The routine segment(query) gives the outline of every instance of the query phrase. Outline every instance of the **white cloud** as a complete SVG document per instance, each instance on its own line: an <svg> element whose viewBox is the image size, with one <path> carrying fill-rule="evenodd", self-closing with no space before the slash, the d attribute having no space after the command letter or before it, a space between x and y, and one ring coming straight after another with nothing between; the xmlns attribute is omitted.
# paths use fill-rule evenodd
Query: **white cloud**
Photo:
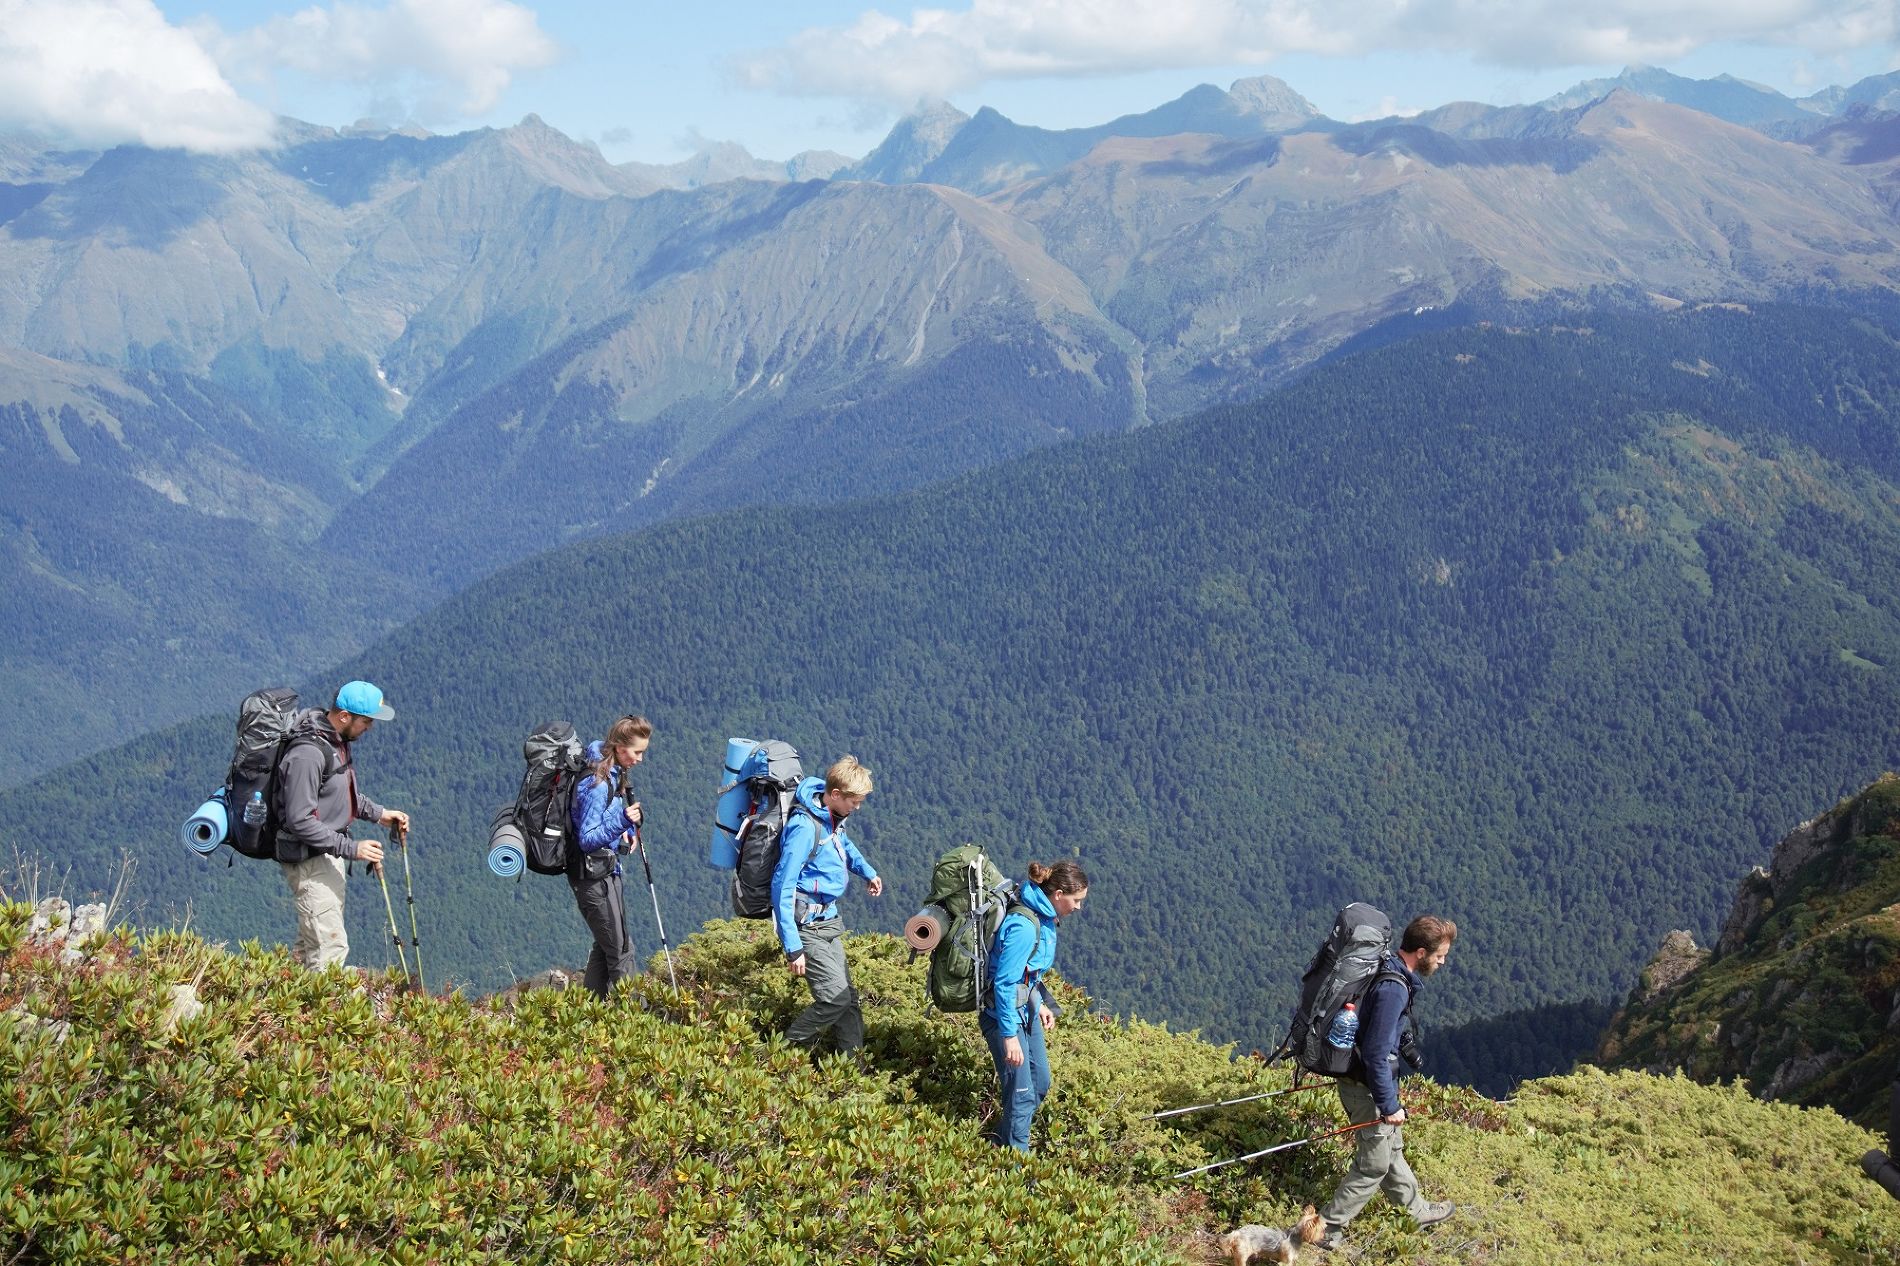
<svg viewBox="0 0 1900 1266"><path fill-rule="evenodd" d="M559 53L555 42L540 29L535 11L507 0L393 0L383 8L346 1L327 6L312 6L241 32L227 33L207 22L199 33L229 72L244 80L264 80L280 68L322 79L359 83L411 97L417 115L438 120L478 115L495 106L519 70L549 65Z"/></svg>
<svg viewBox="0 0 1900 1266"><path fill-rule="evenodd" d="M784 44L740 59L737 72L747 85L785 92L870 98L903 105L1001 79L1101 75L1167 67L1261 65L1289 52L1340 56L1425 49L1466 54L1483 63L1522 69L1675 60L1704 45L1730 41L1785 46L1822 56L1893 43L1900 35L1900 11L1892 0L1524 0L1366 0L1349 6L1318 0L1180 0L1161 6L1150 0L972 0L966 9L914 9L906 20L871 10L846 27L807 29Z"/></svg>
<svg viewBox="0 0 1900 1266"><path fill-rule="evenodd" d="M87 146L135 142L154 147L227 152L269 145L274 125L270 112L242 99L206 52L188 33L169 24L150 0L0 0L0 128L24 130Z"/></svg>

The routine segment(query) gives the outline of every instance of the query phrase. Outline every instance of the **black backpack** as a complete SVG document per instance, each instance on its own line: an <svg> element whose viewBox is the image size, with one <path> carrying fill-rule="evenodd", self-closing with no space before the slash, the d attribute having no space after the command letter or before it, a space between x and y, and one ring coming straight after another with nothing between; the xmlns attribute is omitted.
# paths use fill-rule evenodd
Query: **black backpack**
<svg viewBox="0 0 1900 1266"><path fill-rule="evenodd" d="M750 805L736 835L737 858L732 881L731 902L734 915L748 919L764 919L772 916L772 879L779 860L782 834L792 815L803 810L795 801L795 791L803 776L799 753L788 743L769 739L757 745L722 792L742 783L750 795Z"/></svg>
<svg viewBox="0 0 1900 1266"><path fill-rule="evenodd" d="M524 776L510 815L513 824L520 833L522 851L527 868L542 875L562 875L568 872L572 846L571 804L575 787L588 770L583 743L573 725L565 721L549 721L536 726L523 742Z"/></svg>
<svg viewBox="0 0 1900 1266"><path fill-rule="evenodd" d="M1376 980L1391 978L1406 984L1406 978L1391 966L1393 939L1391 922L1383 912L1365 903L1351 903L1342 910L1302 976L1300 1001L1293 1011L1290 1030L1275 1058L1290 1054L1300 1068L1313 1073L1336 1077L1359 1075L1356 1047L1341 1050L1326 1039L1334 1020L1349 1002L1358 1008Z"/></svg>
<svg viewBox="0 0 1900 1266"><path fill-rule="evenodd" d="M321 779L326 782L336 771L336 753L329 743L310 730L297 731L295 723L300 711L296 692L286 686L256 690L241 701L236 727L236 741L224 788L228 819L227 839L237 853L262 860L276 860L279 819L276 783L279 764L291 744L306 740L316 742L325 753ZM254 801L262 805L261 821L248 822L246 810Z"/></svg>

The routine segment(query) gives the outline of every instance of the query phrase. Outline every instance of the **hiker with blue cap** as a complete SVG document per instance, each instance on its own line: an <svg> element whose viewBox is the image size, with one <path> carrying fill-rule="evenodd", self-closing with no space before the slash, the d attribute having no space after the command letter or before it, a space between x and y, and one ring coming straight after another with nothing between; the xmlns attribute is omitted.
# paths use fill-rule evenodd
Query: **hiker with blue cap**
<svg viewBox="0 0 1900 1266"><path fill-rule="evenodd" d="M345 862L363 859L374 872L383 861L383 847L377 839L354 839L349 831L354 821L368 821L397 832L407 832L409 814L381 806L359 791L350 745L365 735L375 722L394 719L381 690L370 682L355 679L338 690L333 707L305 709L293 721L278 759L275 787L278 827L277 856L294 899L298 934L291 950L294 961L313 970L345 962L349 949L344 920Z"/></svg>

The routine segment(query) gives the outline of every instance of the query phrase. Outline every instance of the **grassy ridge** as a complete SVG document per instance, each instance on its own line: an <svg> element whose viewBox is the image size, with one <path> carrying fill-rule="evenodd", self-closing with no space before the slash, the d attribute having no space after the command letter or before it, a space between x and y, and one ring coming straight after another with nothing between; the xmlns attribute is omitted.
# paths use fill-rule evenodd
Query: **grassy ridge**
<svg viewBox="0 0 1900 1266"><path fill-rule="evenodd" d="M682 995L645 975L611 1008L576 990L430 999L400 991L391 977L300 973L279 953L221 951L185 934L119 935L87 965L69 968L25 938L26 908L0 907L0 1010L0 1250L14 1261L551 1262L1206 1262L1216 1233L1242 1220L1283 1222L1337 1180L1345 1148L1330 1142L1179 1184L1168 1173L1334 1124L1330 1094L1296 1095L1162 1125L1142 1118L1157 1108L1279 1086L1285 1077L1186 1034L1090 1012L1086 998L1064 985L1065 1017L1050 1039L1058 1090L1038 1120L1037 1154L1023 1162L976 1139L977 1121L993 1105L989 1066L971 1020L923 1014L920 966L891 938L860 936L849 947L869 1021L871 1074L829 1060L815 1069L771 1035L802 999L760 926L714 923L681 947ZM1355 1224L1351 1261L1517 1263L1564 1261L1886 1262L1900 1246L1900 1215L1853 1168L1873 1137L1828 1112L1791 1109L1682 1081L1592 1073L1530 1084L1509 1105L1411 1082L1409 1149L1429 1188L1469 1206L1453 1224L1421 1235L1384 1207ZM206 1010L169 1031L162 1016L173 984L196 981Z"/></svg>

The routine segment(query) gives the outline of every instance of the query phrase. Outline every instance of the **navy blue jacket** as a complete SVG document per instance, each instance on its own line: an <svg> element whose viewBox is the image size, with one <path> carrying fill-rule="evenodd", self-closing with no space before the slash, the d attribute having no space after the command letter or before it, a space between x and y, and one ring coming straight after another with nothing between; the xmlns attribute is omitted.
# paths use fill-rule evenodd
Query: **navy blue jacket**
<svg viewBox="0 0 1900 1266"><path fill-rule="evenodd" d="M1360 1011L1361 1017L1356 1046L1363 1067L1362 1080L1372 1094L1381 1116L1390 1116L1400 1110L1396 1072L1399 1042L1408 1020L1407 1011L1420 979L1394 954L1387 961L1387 969L1404 978L1403 983L1382 973L1368 992Z"/></svg>

